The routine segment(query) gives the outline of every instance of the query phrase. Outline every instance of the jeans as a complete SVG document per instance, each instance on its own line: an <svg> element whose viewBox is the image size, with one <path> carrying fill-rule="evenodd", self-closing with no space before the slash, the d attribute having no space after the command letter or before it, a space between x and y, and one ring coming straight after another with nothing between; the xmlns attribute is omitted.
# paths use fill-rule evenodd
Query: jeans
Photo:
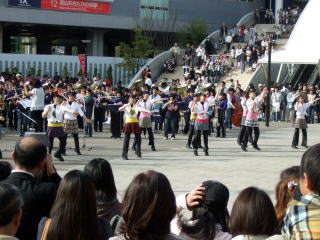
<svg viewBox="0 0 320 240"><path fill-rule="evenodd" d="M22 136L26 131L27 133L28 129L29 120L26 116L22 115L24 114L28 116L30 115L30 111L28 110L24 112L18 112L19 131Z"/></svg>
<svg viewBox="0 0 320 240"><path fill-rule="evenodd" d="M226 112L225 123L224 122L226 130L228 128L230 128L231 130L232 126L231 120L233 113L233 108L227 108Z"/></svg>
<svg viewBox="0 0 320 240"><path fill-rule="evenodd" d="M91 137L92 137L92 123L85 123L85 135Z"/></svg>
<svg viewBox="0 0 320 240"><path fill-rule="evenodd" d="M310 123L314 124L315 111L313 106L311 106L307 109L308 119L308 123Z"/></svg>
<svg viewBox="0 0 320 240"><path fill-rule="evenodd" d="M176 118L171 119L167 118L165 118L165 126L164 137L168 137L168 134L171 129L171 136L174 137L175 137L176 129L175 130L176 122Z"/></svg>
<svg viewBox="0 0 320 240"><path fill-rule="evenodd" d="M275 121L280 121L281 120L280 117L280 112L272 112L272 120Z"/></svg>
<svg viewBox="0 0 320 240"><path fill-rule="evenodd" d="M245 72L246 64L246 62L245 61L241 61L240 63L240 67L241 73Z"/></svg>

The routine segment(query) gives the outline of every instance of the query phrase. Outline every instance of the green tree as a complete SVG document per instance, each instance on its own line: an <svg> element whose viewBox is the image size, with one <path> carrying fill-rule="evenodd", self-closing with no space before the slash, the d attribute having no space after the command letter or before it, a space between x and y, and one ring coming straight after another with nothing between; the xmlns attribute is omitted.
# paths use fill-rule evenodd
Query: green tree
<svg viewBox="0 0 320 240"><path fill-rule="evenodd" d="M113 70L111 64L109 64L106 74L106 79L110 79L111 81L113 79L113 75L112 74Z"/></svg>
<svg viewBox="0 0 320 240"><path fill-rule="evenodd" d="M182 46L184 46L188 43L190 43L196 46L198 46L207 35L207 25L205 20L203 19L191 19L187 25L178 32L178 36Z"/></svg>
<svg viewBox="0 0 320 240"><path fill-rule="evenodd" d="M146 59L150 57L153 53L154 49L151 43L151 39L150 38L143 35L143 31L141 27L137 27L134 32L135 36L131 46L125 43L120 43L120 55L124 58L123 62L118 64L118 66L123 67L132 77L136 72L137 70L141 68L144 64Z"/></svg>

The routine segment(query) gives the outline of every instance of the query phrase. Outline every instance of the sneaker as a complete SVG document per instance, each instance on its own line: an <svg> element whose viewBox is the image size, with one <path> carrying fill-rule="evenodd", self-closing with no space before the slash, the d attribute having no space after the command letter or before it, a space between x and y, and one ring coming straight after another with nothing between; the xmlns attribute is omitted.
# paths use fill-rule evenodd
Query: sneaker
<svg viewBox="0 0 320 240"><path fill-rule="evenodd" d="M262 150L257 146L259 145L253 145L253 148L259 151Z"/></svg>
<svg viewBox="0 0 320 240"><path fill-rule="evenodd" d="M128 158L129 157L125 156L120 157L124 160L128 160Z"/></svg>
<svg viewBox="0 0 320 240"><path fill-rule="evenodd" d="M165 137L162 139L167 140L168 140L168 137Z"/></svg>
<svg viewBox="0 0 320 240"><path fill-rule="evenodd" d="M242 151L247 152L247 150L244 144L242 144L241 147Z"/></svg>
<svg viewBox="0 0 320 240"><path fill-rule="evenodd" d="M171 137L171 140L175 140L175 137Z"/></svg>

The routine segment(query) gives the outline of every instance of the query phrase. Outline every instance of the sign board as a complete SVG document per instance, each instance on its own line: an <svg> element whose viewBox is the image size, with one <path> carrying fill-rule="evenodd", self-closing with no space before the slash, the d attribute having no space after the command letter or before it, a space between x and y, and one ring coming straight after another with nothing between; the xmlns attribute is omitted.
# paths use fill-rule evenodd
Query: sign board
<svg viewBox="0 0 320 240"><path fill-rule="evenodd" d="M41 0L41 8L46 9L55 10L74 11L92 13L110 13L111 9L110 8L110 3L106 2L84 1L86 0Z"/></svg>
<svg viewBox="0 0 320 240"><path fill-rule="evenodd" d="M33 8L40 8L41 6L41 0L8 0L8 6L20 7Z"/></svg>
<svg viewBox="0 0 320 240"><path fill-rule="evenodd" d="M100 13L107 14L111 12L111 7L110 0L103 0L105 1L99 0L93 1L83 0L8 0L8 6L18 7L31 8L39 8L53 10L62 11L60 10L69 11L81 12L92 13Z"/></svg>

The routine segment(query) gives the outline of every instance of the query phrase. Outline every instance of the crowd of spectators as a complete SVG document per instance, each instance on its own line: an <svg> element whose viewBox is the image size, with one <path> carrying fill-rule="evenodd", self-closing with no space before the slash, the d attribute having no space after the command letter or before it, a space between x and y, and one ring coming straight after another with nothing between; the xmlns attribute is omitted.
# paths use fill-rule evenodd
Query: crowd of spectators
<svg viewBox="0 0 320 240"><path fill-rule="evenodd" d="M266 192L255 187L248 187L240 191L233 204L230 215L227 207L230 195L229 187L216 180L204 180L200 185L189 192L175 196L169 180L164 174L151 170L137 174L125 191L121 203L117 198L117 191L111 165L105 159L93 159L82 170L72 170L61 179L53 164L51 156L47 154L47 146L37 137L26 137L17 142L12 156L15 166L14 171L1 171L0 196L0 239L12 240L53 239L87 239L134 240L138 239L195 240L223 240L302 239L319 239L320 235L318 224L320 220L320 189L319 185L320 167L320 144L312 146L303 154L300 166L293 166L282 171L275 189L276 201L275 207ZM0 162L1 166L11 169L9 165Z"/></svg>

